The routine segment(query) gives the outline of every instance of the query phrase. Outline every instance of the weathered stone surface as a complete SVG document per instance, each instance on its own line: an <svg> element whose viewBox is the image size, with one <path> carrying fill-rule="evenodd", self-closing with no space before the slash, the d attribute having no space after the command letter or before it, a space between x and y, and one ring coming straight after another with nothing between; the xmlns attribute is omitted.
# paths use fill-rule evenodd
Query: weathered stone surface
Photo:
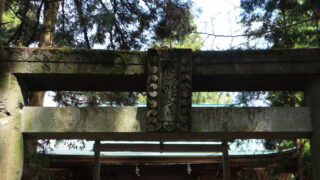
<svg viewBox="0 0 320 180"><path fill-rule="evenodd" d="M0 138L0 179L7 180L16 180L20 179L22 174L23 160L23 139L22 134L20 130L21 122L20 110L23 106L23 100L21 91L17 80L14 75L10 74L0 74Z"/></svg>
<svg viewBox="0 0 320 180"><path fill-rule="evenodd" d="M23 110L23 123L22 127L24 132L146 132L146 119L147 109L140 107L109 107L111 108L100 107L92 108L94 107L74 108L70 107L64 108L52 108L26 107ZM312 132L309 110L307 108L298 108L281 107L277 108L192 108L192 132Z"/></svg>
<svg viewBox="0 0 320 180"><path fill-rule="evenodd" d="M204 108L193 108L193 118L192 131L197 132L208 132L212 131L217 132L221 131L226 132L287 132L301 132L299 131L311 132L310 115L308 108L301 108L279 107L266 108L262 107L250 108L236 108L238 107L230 108L229 107L223 108Z"/></svg>
<svg viewBox="0 0 320 180"><path fill-rule="evenodd" d="M22 121L23 132L37 132L41 131L46 132L140 132L144 127L144 122L146 114L145 109L133 107L125 107L121 108L113 107L105 108L101 107L75 108L77 107L55 108L27 107L25 107L22 114L23 122Z"/></svg>
<svg viewBox="0 0 320 180"><path fill-rule="evenodd" d="M125 74L129 75L136 74L140 74L144 72L144 53L136 51L117 51L97 50L75 49L65 49L43 48L2 48L0 51L0 68L2 72L22 73L49 74L47 73L68 74Z"/></svg>
<svg viewBox="0 0 320 180"><path fill-rule="evenodd" d="M18 73L55 73L68 74L72 73L109 74L144 74L144 68L147 52L131 51L119 51L97 50L73 49L39 48L14 48L4 47L0 49L0 66L3 71ZM265 74L304 73L308 74L313 73L319 73L320 61L318 57L320 56L320 49L280 49L276 50L243 50L221 51L196 51L192 53L193 64L194 64L193 74L202 75L212 75L235 74L239 75L244 74ZM152 70L157 72L157 69Z"/></svg>
<svg viewBox="0 0 320 180"><path fill-rule="evenodd" d="M144 64L123 64L125 63L105 64L84 63L70 62L63 63L61 62L40 62L42 61L36 62L4 62L0 60L0 69L4 69L3 72L21 73L32 74L48 74L52 73L59 74L99 74L120 75L118 74L125 75L138 75L144 73Z"/></svg>
<svg viewBox="0 0 320 180"><path fill-rule="evenodd" d="M318 56L320 56L320 52L318 48L308 49L284 49L250 50L238 50L216 51L195 51L193 54L194 64L208 64L212 63L216 64L243 63L253 63L260 62L258 63L267 62L302 62L319 61Z"/></svg>
<svg viewBox="0 0 320 180"><path fill-rule="evenodd" d="M162 131L167 132L180 131L190 131L191 127L191 105L192 83L192 58L191 50L165 49L150 49L147 62L147 104L148 112L152 112L156 111L158 113L147 113L147 132L153 132Z"/></svg>
<svg viewBox="0 0 320 180"><path fill-rule="evenodd" d="M311 75L319 74L320 68L320 49L280 49L276 50L272 50L252 50L220 51L199 51L193 53L193 90L198 91L277 91L281 90L302 91Z"/></svg>
<svg viewBox="0 0 320 180"><path fill-rule="evenodd" d="M136 51L131 51L119 50L115 51L109 50L100 50L78 49L73 49L51 48L28 48L6 47L2 47L0 50L0 61L13 62L32 62L55 63L74 63L103 64L128 64L126 65L135 64L144 64L144 52Z"/></svg>
<svg viewBox="0 0 320 180"><path fill-rule="evenodd" d="M124 51L57 49L51 48L47 49L23 48L0 48L0 72L9 72L17 74L19 78L26 82L27 87L33 90L94 90L113 91L112 86L102 86L100 82L107 82L104 84L118 84L116 88L122 91L146 91L146 86L141 85L147 81L146 74L146 52ZM239 91L243 90L247 91L254 90L303 90L310 76L316 74L320 74L320 58L319 60L320 49L305 49L283 50L261 50L227 51L200 51L192 53L193 69L192 77L185 77L185 79L193 79L193 91ZM75 76L81 75L81 79L85 79L84 82L98 81L100 83L90 84L80 87L81 82ZM159 69L151 69L153 73L158 73ZM182 73L189 69L181 68ZM155 76L151 78L160 78Z"/></svg>

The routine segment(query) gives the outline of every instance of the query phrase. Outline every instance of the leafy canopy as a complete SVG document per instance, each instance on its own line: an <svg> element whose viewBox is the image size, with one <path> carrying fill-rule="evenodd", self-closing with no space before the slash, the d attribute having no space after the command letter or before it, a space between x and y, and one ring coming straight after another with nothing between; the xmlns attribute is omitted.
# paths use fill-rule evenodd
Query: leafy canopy
<svg viewBox="0 0 320 180"><path fill-rule="evenodd" d="M133 1L129 0L61 0L54 33L54 45L60 47L83 48L91 48L98 44L103 45L108 49L139 49L150 46L152 42L164 39L183 40L186 35L193 31L194 27L191 23L192 17L191 7L192 5L192 0L137 0ZM38 44L40 34L43 29L43 22L41 15L44 5L47 0L27 1L13 0L7 0L5 16L11 23L5 27L0 35L3 42L9 45L16 46L16 45L29 46L34 43Z"/></svg>

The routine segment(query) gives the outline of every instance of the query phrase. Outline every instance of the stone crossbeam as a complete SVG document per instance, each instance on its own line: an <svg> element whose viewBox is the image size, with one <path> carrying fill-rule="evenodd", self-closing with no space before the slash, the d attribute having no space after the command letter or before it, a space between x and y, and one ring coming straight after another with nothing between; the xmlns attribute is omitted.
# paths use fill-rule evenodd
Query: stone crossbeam
<svg viewBox="0 0 320 180"><path fill-rule="evenodd" d="M26 89L31 90L99 90L111 91L113 90L124 91L145 91L145 85L147 80L146 69L146 58L149 52L131 51L84 50L70 49L52 49L30 48L12 48L4 47L0 49L0 71L4 73L14 73ZM316 74L320 74L320 49L287 49L285 50L251 50L219 51L196 51L191 53L192 58L193 76L193 91L213 91L270 90L302 90L311 77ZM176 49L171 50L178 52L183 50Z"/></svg>
<svg viewBox="0 0 320 180"><path fill-rule="evenodd" d="M147 52L139 51L121 51L99 50L71 49L39 48L16 48L2 47L0 50L0 66L4 72L28 74L105 74L125 74L129 75L138 74L145 74L145 69L140 66L145 65L146 61ZM193 73L197 75L219 75L232 74L236 75L261 74L289 74L302 73L306 74L319 73L320 61L320 49L282 49L277 50L240 50L218 51L196 51L192 53L194 68ZM184 50L178 49L172 50L178 52ZM304 64L303 68L298 65Z"/></svg>
<svg viewBox="0 0 320 180"><path fill-rule="evenodd" d="M72 107L55 108L47 107L25 107L22 111L22 132L27 133L80 133L119 132L146 132L146 108L140 107L84 107L80 108ZM240 108L232 107L218 108L194 107L192 110L192 132L196 133L215 132L237 132L241 133L252 132L282 132L295 133L304 132L309 133L312 131L310 118L310 114L308 108L273 107L274 108Z"/></svg>

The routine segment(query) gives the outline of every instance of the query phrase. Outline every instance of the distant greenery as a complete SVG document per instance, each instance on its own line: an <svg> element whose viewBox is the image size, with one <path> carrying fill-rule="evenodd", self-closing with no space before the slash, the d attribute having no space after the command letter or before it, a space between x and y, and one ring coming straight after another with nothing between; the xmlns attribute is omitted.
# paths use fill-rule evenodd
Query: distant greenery
<svg viewBox="0 0 320 180"><path fill-rule="evenodd" d="M192 103L195 104L220 104L224 105L227 104L231 104L233 100L230 94L229 93L221 92L194 92L192 96Z"/></svg>
<svg viewBox="0 0 320 180"><path fill-rule="evenodd" d="M139 96L138 97L139 93L133 92L93 92L73 91L58 91L54 96L54 101L58 103L59 105L64 107L71 106L77 106L75 107L84 106L133 106L137 104L139 99L141 95Z"/></svg>

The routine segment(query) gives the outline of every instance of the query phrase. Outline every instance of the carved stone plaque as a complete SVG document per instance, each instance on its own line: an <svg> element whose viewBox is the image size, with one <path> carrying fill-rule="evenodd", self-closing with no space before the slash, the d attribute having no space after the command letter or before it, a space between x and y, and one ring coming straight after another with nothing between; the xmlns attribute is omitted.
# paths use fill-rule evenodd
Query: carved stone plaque
<svg viewBox="0 0 320 180"><path fill-rule="evenodd" d="M160 131L170 132L175 131L184 131L186 132L191 130L191 109L192 101L191 103L192 93L192 55L191 50L181 49L150 49L147 61L147 75L148 73L147 82L147 105L148 109L147 113L148 125L147 129L149 132Z"/></svg>

